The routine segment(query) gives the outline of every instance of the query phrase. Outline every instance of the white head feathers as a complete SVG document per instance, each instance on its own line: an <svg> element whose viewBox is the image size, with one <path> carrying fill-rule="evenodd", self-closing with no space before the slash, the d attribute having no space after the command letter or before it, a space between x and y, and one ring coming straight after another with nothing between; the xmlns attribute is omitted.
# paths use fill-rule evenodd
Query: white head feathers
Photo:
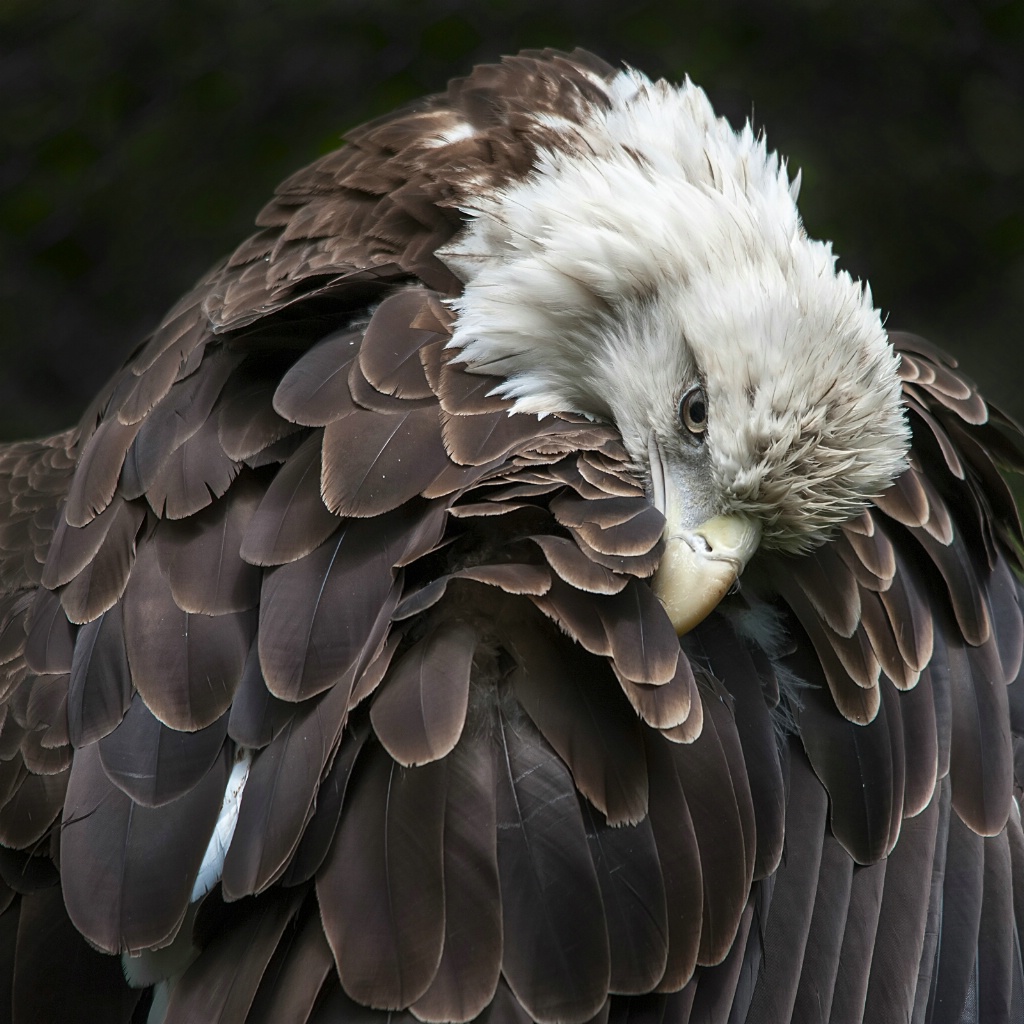
<svg viewBox="0 0 1024 1024"><path fill-rule="evenodd" d="M688 80L678 89L630 71L600 83L610 103L584 120L556 124L557 145L540 152L530 176L475 200L468 229L440 255L465 282L453 340L470 369L505 377L501 390L521 412L577 411L616 422L637 465L643 465L652 435L664 442L676 428L676 407L682 387L699 379L707 392L710 471L724 510L748 511L763 522L765 544L797 551L824 539L830 526L854 516L904 468L909 434L900 404L897 363L867 289L835 269L830 245L806 238L795 203L799 181L790 183L785 166L746 125L739 133L715 115L705 94Z"/></svg>

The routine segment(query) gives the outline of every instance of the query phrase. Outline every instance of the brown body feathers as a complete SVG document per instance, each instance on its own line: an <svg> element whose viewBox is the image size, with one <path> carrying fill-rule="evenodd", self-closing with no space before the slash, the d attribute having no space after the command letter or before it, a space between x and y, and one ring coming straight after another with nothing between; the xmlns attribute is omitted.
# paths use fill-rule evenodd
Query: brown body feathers
<svg viewBox="0 0 1024 1024"><path fill-rule="evenodd" d="M577 415L510 415L491 377L467 373L448 343L460 281L436 252L457 234L473 191L523 177L553 132L541 114L573 120L614 70L589 55L540 52L479 69L440 95L352 133L346 146L289 179L259 217L260 230L184 298L99 396L76 430L0 452L0 1018L31 1022L557 1022L1024 1021L1024 839L1014 793L1024 762L1020 524L999 470L1024 468L1021 437L943 354L914 336L893 334L913 439L908 471L879 500L808 556L758 555L743 588L680 642L651 589L664 529L614 427ZM219 817L234 827L206 892L195 891ZM240 805L225 816L225 789L244 775Z"/></svg>

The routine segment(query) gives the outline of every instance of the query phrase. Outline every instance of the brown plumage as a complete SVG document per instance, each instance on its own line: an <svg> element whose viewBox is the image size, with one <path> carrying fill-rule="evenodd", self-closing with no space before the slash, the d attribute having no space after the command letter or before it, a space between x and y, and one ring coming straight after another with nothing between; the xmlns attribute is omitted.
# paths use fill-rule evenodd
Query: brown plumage
<svg viewBox="0 0 1024 1024"><path fill-rule="evenodd" d="M463 290L475 252L463 228L503 189L540 180L572 152L593 111L614 120L622 76L590 54L543 51L480 68L436 96L351 133L347 145L290 178L259 217L260 230L182 299L68 433L0 449L0 990L13 1021L565 1022L987 1021L1024 1019L1024 841L1017 802L1024 731L1019 520L1001 471L1024 469L1024 439L945 355L915 336L892 333L911 441L894 406L889 464L906 469L887 490L866 482L860 502L817 481L806 500L835 524L803 531L762 508L777 477L729 493L747 515L765 515L764 542L734 591L680 640L658 597L671 534L656 467L639 458L627 406L513 411L527 389L522 353L495 348L488 364L459 332L474 315ZM579 378L598 379L600 367L577 352ZM694 491L702 516L730 511Z"/></svg>

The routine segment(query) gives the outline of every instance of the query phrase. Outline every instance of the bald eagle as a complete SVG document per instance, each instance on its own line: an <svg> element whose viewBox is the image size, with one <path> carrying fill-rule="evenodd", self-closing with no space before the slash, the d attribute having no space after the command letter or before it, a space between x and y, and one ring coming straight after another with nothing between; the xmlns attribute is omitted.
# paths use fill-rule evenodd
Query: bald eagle
<svg viewBox="0 0 1024 1024"><path fill-rule="evenodd" d="M347 144L286 181L258 218L259 230L180 301L68 432L0 448L0 982L5 1018L20 1022L541 1022L1024 1021L1024 844L1013 769L1023 730L1020 522L1000 469L1024 469L1022 437L943 353L915 335L887 333L865 287L837 269L830 245L808 238L796 208L799 181L749 126L734 132L690 81L677 88L579 52L529 51L452 82L448 90L350 133Z"/></svg>

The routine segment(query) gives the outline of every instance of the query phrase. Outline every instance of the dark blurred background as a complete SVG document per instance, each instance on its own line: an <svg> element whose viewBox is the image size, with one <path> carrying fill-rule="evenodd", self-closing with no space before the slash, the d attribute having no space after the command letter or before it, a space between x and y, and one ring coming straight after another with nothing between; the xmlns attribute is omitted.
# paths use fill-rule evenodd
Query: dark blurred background
<svg viewBox="0 0 1024 1024"><path fill-rule="evenodd" d="M4 0L0 5L0 438L51 431L75 421L93 391L190 283L249 233L253 218L278 180L338 144L341 132L416 95L441 89L450 76L523 47L582 45L655 76L690 77L705 87L717 109L737 124L750 117L803 174L802 210L810 234L833 239L845 268L868 279L890 326L917 330L953 351L998 401L1023 418L1024 228L1024 4L1019 0L717 0L646 3L612 0L181 0L163 4L132 0Z"/></svg>

